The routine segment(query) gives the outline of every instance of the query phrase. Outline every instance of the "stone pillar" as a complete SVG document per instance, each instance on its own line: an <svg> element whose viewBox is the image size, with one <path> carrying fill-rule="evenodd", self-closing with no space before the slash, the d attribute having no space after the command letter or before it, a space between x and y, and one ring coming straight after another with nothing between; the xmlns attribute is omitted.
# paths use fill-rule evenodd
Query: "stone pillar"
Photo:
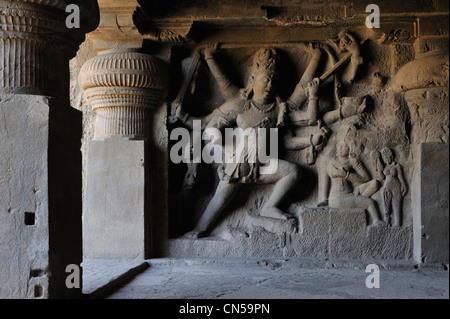
<svg viewBox="0 0 450 319"><path fill-rule="evenodd" d="M61 0L47 1L28 0L18 1L0 1L0 115L0 236L0 298L56 298L81 297L81 289L65 287L66 267L70 264L80 265L82 256L81 225L81 156L80 151L81 115L69 106L69 61L75 54L86 33L94 28L98 22L98 9L96 1L85 0L78 2L82 12L80 29L67 29L66 24L66 2Z"/></svg>
<svg viewBox="0 0 450 319"><path fill-rule="evenodd" d="M423 143L413 146L414 157L416 160L414 171L412 186L413 196L413 238L414 244L413 257L416 262L421 263L448 264L449 258L449 148L448 144L429 142L431 143Z"/></svg>
<svg viewBox="0 0 450 319"><path fill-rule="evenodd" d="M159 105L164 97L167 85L165 65L158 59L131 49L113 49L105 52L86 62L80 71L79 83L96 114L94 129L94 137L90 144L89 157L86 172L86 186L83 212L83 251L85 259L146 259L151 255L152 235L151 231L150 190L149 168L150 112Z"/></svg>
<svg viewBox="0 0 450 319"><path fill-rule="evenodd" d="M413 174L411 184L413 223L414 260L418 263L438 263L449 264L449 177L448 173L449 161L448 153L449 131L449 85L448 66L449 62L448 47L448 37L442 47L436 46L436 38L419 38L415 43L415 59L405 65L399 70L394 79L394 90L402 93L409 107L411 118L411 131L412 153L414 160Z"/></svg>

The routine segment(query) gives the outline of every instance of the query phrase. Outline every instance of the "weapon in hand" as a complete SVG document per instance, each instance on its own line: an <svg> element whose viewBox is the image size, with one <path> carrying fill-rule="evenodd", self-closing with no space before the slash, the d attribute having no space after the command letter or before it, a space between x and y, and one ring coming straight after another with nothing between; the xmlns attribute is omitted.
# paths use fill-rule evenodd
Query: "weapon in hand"
<svg viewBox="0 0 450 319"><path fill-rule="evenodd" d="M344 57L335 64L321 76L320 75L320 79L321 83L326 80L331 76L335 74L338 70L341 67L351 58L352 54L351 52L348 52Z"/></svg>
<svg viewBox="0 0 450 319"><path fill-rule="evenodd" d="M169 123L173 124L177 122L178 121L178 117L176 115L176 108L181 107L182 104L186 94L188 88L191 83L197 69L198 65L199 64L201 55L200 54L200 50L196 50L187 76L183 83L177 96L173 102L171 104L171 114L169 118Z"/></svg>

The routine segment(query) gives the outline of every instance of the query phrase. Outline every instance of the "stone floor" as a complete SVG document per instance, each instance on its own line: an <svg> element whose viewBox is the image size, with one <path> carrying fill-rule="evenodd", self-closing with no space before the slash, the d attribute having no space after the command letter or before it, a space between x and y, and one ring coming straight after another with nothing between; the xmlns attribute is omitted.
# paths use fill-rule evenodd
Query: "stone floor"
<svg viewBox="0 0 450 319"><path fill-rule="evenodd" d="M361 262L343 261L290 260L282 259L267 260L261 259L149 259L145 262L127 261L87 261L83 263L84 293L93 298L122 299L298 299L449 299L449 277L448 266L438 266L418 267L408 262L381 262L377 264L380 269L380 288L366 288L366 278L371 274L365 272L367 266Z"/></svg>
<svg viewBox="0 0 450 319"><path fill-rule="evenodd" d="M117 260L95 259L90 259L88 260L84 260L81 265L83 270L83 293L91 298L100 298L109 293L121 285L125 283L148 267L150 265L146 262L130 260Z"/></svg>

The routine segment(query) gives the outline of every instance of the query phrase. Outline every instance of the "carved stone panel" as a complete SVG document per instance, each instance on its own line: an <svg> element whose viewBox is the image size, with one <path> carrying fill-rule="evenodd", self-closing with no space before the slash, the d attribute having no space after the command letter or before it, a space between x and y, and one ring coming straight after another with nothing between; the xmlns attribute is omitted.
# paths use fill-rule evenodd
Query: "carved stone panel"
<svg viewBox="0 0 450 319"><path fill-rule="evenodd" d="M133 15L134 30L110 3L104 26L93 32L93 40L103 48L118 46L120 35L129 37L122 47L130 47L133 39L144 39L141 51L159 57L169 63L170 83L166 100L167 107L152 119L161 126L154 132L155 144L165 146L166 162L157 164L169 170L160 172L158 181L167 181L168 195L163 189L158 193L168 197L167 212L161 213L160 220L168 233L168 249L164 254L172 256L246 257L257 256L411 259L415 250L417 178L415 149L419 144L433 142L448 144L448 4L444 1L418 1L399 3L384 0L377 4L381 11L380 28L369 28L366 24L368 1L354 3L338 0L331 3L322 0L297 3L290 1L242 2L237 0L181 2L166 0L147 2L141 0ZM86 93L99 117L109 120L131 117L119 103L127 100L122 93L115 98L109 93L124 86L111 87L106 80L86 88ZM273 149L277 170L270 172L270 153L265 162L262 153ZM261 138L265 132L277 131L275 140ZM114 36L107 40L101 32L114 28ZM225 130L234 130L233 141L226 142ZM146 109L153 102L144 98L139 109ZM123 10L129 12L136 1L129 1ZM230 145L243 147L241 153L234 150ZM144 68L142 72L151 77L152 71ZM228 154L234 162L223 161ZM239 129L251 133L238 135ZM114 14L119 24L112 24ZM165 123L168 131L160 132Z"/></svg>
<svg viewBox="0 0 450 319"><path fill-rule="evenodd" d="M195 121L199 121L198 128L236 129L260 127L265 116L265 129L278 128L281 140L277 175L272 178L259 173L260 166L215 163L193 162L195 150L184 154L189 160L184 163L170 163L170 178L169 233L173 238L169 247L170 256L307 256L332 256L340 258L412 258L413 219L410 186L413 174L410 144L428 141L448 142L448 109L441 107L448 99L448 53L437 51L424 56L417 53L416 40L420 34L417 20L406 18L401 21L392 16L389 22L393 28L381 37L379 32L370 34L362 29L338 30L326 40L265 44L205 44L191 50L175 51L180 76L172 95L169 135L173 137L168 150L181 147L172 133L179 128L190 131L191 140L195 137ZM301 217L313 210L322 212L314 216L320 224L330 220L332 214L358 210L361 222L353 229L360 229L364 248L356 248L354 254L344 247L345 237L352 232L343 230L348 224L330 224L312 237L308 229L312 224ZM307 250L307 243L330 235L335 227L343 233L327 242L317 243L316 250ZM423 76L417 63L432 55ZM265 7L270 21L283 12ZM211 141L206 138L197 142L192 140L191 147L203 147ZM378 236L379 241L363 241L366 231ZM265 240L286 243L269 249ZM391 252L383 249L388 246L396 247ZM426 95L415 87L426 88ZM403 246L399 247L395 241L401 241ZM433 112L425 111L432 106Z"/></svg>

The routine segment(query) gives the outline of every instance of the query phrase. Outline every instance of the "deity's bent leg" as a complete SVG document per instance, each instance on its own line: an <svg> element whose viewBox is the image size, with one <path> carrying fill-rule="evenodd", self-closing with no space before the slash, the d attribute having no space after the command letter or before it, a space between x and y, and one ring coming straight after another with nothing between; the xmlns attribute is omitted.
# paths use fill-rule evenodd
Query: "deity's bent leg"
<svg viewBox="0 0 450 319"><path fill-rule="evenodd" d="M215 194L209 203L207 207L196 226L194 230L191 231L184 235L184 237L193 238L200 238L205 236L209 232L212 225L218 218L229 203L233 198L237 191L241 185L239 184L229 183L225 181L220 181L217 187Z"/></svg>
<svg viewBox="0 0 450 319"><path fill-rule="evenodd" d="M278 207L288 194L288 193L295 185L299 180L301 176L300 168L295 164L282 160L278 160L278 167L276 172L272 174L262 175L260 177L260 181L267 184L276 183L272 192L269 198L260 211L260 216L269 217L280 219L286 219L288 218Z"/></svg>

